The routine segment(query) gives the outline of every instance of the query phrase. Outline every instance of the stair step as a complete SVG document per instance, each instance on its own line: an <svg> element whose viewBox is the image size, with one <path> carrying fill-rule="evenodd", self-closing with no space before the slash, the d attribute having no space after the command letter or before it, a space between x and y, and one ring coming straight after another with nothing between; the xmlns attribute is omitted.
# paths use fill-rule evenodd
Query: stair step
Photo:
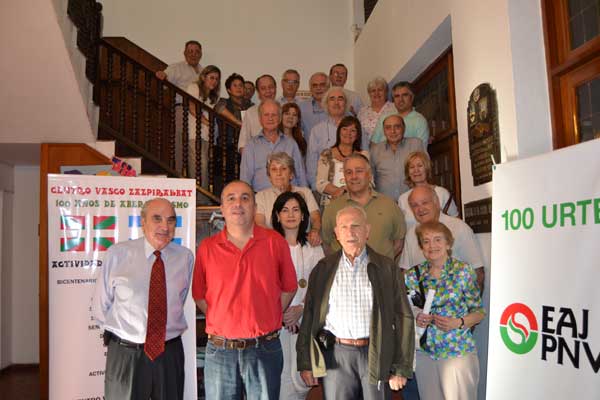
<svg viewBox="0 0 600 400"><path fill-rule="evenodd" d="M139 175L139 177L150 178L168 178L168 176L163 174L164 175L156 174L142 174L144 175Z"/></svg>

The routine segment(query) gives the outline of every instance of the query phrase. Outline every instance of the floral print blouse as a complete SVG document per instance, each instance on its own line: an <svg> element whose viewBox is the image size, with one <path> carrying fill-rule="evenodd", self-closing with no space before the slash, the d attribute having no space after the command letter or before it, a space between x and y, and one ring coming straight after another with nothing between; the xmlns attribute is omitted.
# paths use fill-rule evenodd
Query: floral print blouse
<svg viewBox="0 0 600 400"><path fill-rule="evenodd" d="M405 275L405 282L408 291L419 292L419 282L414 268L419 268L420 276L426 294L429 289L436 290L430 313L438 315L456 318L461 318L473 312L485 313L477 284L476 274L473 268L462 261L449 257L443 268L439 279L429 276L429 261L425 262L408 270ZM457 357L476 351L476 344L469 328L455 329L446 332L436 327L433 323L428 326L426 333L426 345L421 350L426 352L434 360L445 359Z"/></svg>

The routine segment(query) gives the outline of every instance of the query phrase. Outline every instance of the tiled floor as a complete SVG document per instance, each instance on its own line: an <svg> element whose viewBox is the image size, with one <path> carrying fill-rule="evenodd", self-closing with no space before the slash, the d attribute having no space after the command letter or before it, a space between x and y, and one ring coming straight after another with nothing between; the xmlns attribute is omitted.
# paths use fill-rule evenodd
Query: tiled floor
<svg viewBox="0 0 600 400"><path fill-rule="evenodd" d="M22 366L5 369L0 373L0 400L37 400L40 398L39 379L39 367L35 366ZM307 399L314 400L323 398L321 392L318 388L310 393ZM392 400L402 400L401 395L395 393Z"/></svg>
<svg viewBox="0 0 600 400"><path fill-rule="evenodd" d="M38 400L40 397L39 372L39 366L13 366L1 371L0 374L0 400Z"/></svg>

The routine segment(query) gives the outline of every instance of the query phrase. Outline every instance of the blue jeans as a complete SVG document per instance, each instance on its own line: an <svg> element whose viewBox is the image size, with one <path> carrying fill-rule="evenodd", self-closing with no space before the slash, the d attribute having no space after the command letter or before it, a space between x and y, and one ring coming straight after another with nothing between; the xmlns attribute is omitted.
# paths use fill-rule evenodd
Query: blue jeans
<svg viewBox="0 0 600 400"><path fill-rule="evenodd" d="M209 340L206 350L204 376L206 400L230 400L241 399L244 391L247 400L278 400L280 388L280 378L283 366L283 357L281 344L278 338L243 350L232 350L216 347Z"/></svg>

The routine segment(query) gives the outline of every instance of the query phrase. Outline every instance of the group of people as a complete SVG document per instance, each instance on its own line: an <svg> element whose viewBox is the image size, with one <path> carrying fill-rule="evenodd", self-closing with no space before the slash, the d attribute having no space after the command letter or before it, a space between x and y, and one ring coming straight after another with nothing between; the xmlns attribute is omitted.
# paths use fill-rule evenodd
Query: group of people
<svg viewBox="0 0 600 400"><path fill-rule="evenodd" d="M432 183L432 166L426 151L429 138L426 120L412 108L414 93L410 83L402 82L392 88L393 103L387 101L387 83L379 77L368 84L371 105L364 107L358 94L343 88L349 71L341 64L335 64L328 74L314 73L309 82L312 98L301 102L294 98L301 78L296 70L285 71L282 77L283 97L275 101L276 81L270 74L259 77L255 84L260 103L247 108L242 118L238 143L242 158L239 180L228 183L221 192L221 209L226 225L221 232L199 243L192 275L192 253L173 243L175 212L166 199L148 201L141 212L145 239L112 245L97 283L94 316L103 326L108 347L105 398L148 398L148 386L152 387L152 398L182 398L183 370L179 337L186 327L182 309L191 281L193 299L206 317L207 344L204 377L206 398L304 399L310 388L322 382L325 399L391 399L391 391L402 389L403 399L477 399L479 367L472 330L485 316L481 298L484 280L483 260L472 230L460 218L449 191ZM156 322L152 322L154 265L161 264L168 294L162 296L164 314L161 352L155 355L146 351ZM244 79L229 77L226 85L239 99L243 94ZM167 68L165 79L172 76Z"/></svg>

